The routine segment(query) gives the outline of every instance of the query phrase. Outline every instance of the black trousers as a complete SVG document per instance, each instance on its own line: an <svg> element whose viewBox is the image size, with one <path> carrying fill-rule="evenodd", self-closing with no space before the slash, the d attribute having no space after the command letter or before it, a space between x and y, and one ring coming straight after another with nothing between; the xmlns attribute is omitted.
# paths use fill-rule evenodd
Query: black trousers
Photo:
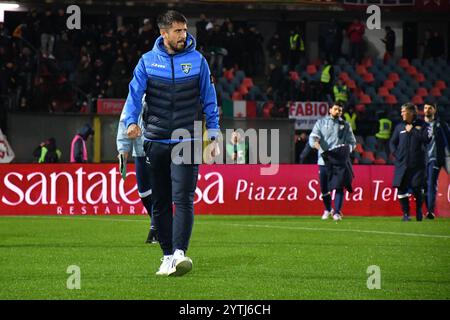
<svg viewBox="0 0 450 320"><path fill-rule="evenodd" d="M177 164L172 161L172 150L178 144L167 144L163 143L146 141L144 146L148 162L149 162L152 185L153 218L158 232L159 242L165 256L172 254L174 250L179 249L187 251L192 231L194 219L194 196L197 183L198 173L198 164L181 164ZM182 142L192 148L192 154L194 154L194 144L190 142ZM175 214L173 213L173 203L175 206Z"/></svg>

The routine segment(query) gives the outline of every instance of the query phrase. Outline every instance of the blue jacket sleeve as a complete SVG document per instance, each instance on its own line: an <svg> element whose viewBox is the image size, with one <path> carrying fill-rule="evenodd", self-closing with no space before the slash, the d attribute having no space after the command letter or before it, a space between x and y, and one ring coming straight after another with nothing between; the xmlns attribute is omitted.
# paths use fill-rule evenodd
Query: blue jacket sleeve
<svg viewBox="0 0 450 320"><path fill-rule="evenodd" d="M142 56L134 70L132 79L129 85L129 91L124 107L124 116L125 128L127 128L132 124L138 124L138 119L142 109L142 99L144 94L147 87L147 83L148 77L146 71L143 57Z"/></svg>
<svg viewBox="0 0 450 320"><path fill-rule="evenodd" d="M215 89L213 83L210 72L209 67L204 57L202 59L200 74L200 94L201 102L203 105L203 112L206 116L206 127L208 130L208 138L217 137L219 133L220 129L219 124L219 114Z"/></svg>

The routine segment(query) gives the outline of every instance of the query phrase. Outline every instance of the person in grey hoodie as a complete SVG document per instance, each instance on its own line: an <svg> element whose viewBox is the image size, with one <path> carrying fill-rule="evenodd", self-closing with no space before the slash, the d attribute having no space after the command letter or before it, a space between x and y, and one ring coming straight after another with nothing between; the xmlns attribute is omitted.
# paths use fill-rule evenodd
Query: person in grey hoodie
<svg viewBox="0 0 450 320"><path fill-rule="evenodd" d="M337 188L334 203L335 206L334 211L331 204L331 191L329 187L329 182L332 172L329 172L322 154L325 152L344 145L349 147L351 153L356 146L356 140L352 130L350 124L341 118L343 106L340 102L335 102L329 106L329 116L319 119L315 124L309 138L309 145L318 150L318 158L320 185L325 209L321 220L325 220L332 216L334 221L338 221L342 219L342 214L341 210L344 199L344 193L343 188Z"/></svg>
<svg viewBox="0 0 450 320"><path fill-rule="evenodd" d="M145 152L143 146L144 140L142 135L135 139L128 138L127 131L125 124L125 118L123 110L118 125L117 139L116 140L120 170L123 179L126 179L126 165L128 156L131 151L135 161L135 171L139 195L143 204L147 211L151 220L151 224L146 243L158 243L158 237L157 232L152 215L152 201L151 197L152 191L150 175ZM142 111L144 113L147 107L145 100L145 94L142 101L143 105ZM142 113L139 117L139 124L142 129Z"/></svg>

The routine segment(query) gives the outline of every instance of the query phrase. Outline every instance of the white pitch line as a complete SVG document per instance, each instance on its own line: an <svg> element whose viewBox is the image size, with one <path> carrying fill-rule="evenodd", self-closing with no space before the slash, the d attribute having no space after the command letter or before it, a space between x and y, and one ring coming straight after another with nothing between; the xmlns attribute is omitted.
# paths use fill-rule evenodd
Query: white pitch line
<svg viewBox="0 0 450 320"><path fill-rule="evenodd" d="M383 231L370 230L350 229L317 228L303 227L292 227L286 226L266 225L248 224L230 223L224 223L221 225L235 226L239 227L262 228L276 229L295 230L318 231L346 232L364 233L384 235L405 236L419 237L438 238L450 239L450 236L443 235L439 235L414 233L406 233ZM132 219L123 219L105 218L103 215L101 219L96 218L84 217L76 216L71 217L63 216L4 216L11 218L36 218L59 219L73 219L74 217L78 220L106 221L129 222L144 222L148 223L148 220ZM211 224L214 222L196 222L193 224Z"/></svg>
<svg viewBox="0 0 450 320"><path fill-rule="evenodd" d="M442 235L425 234L413 233L404 233L384 231L369 230L351 229L343 229L321 228L295 227L282 226L266 225L242 224L223 223L222 225L238 226L243 227L269 228L285 229L292 230L322 231L346 232L365 233L387 235L403 236L424 237L441 238L450 239L450 236Z"/></svg>

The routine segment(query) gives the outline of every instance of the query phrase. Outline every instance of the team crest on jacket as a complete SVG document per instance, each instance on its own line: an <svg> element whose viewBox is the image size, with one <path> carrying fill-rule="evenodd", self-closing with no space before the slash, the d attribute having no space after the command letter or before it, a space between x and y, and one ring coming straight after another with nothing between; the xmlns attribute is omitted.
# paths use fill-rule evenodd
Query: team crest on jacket
<svg viewBox="0 0 450 320"><path fill-rule="evenodd" d="M183 63L182 65L181 63L182 71L186 74L188 74L190 71L192 67L192 64L190 63Z"/></svg>

